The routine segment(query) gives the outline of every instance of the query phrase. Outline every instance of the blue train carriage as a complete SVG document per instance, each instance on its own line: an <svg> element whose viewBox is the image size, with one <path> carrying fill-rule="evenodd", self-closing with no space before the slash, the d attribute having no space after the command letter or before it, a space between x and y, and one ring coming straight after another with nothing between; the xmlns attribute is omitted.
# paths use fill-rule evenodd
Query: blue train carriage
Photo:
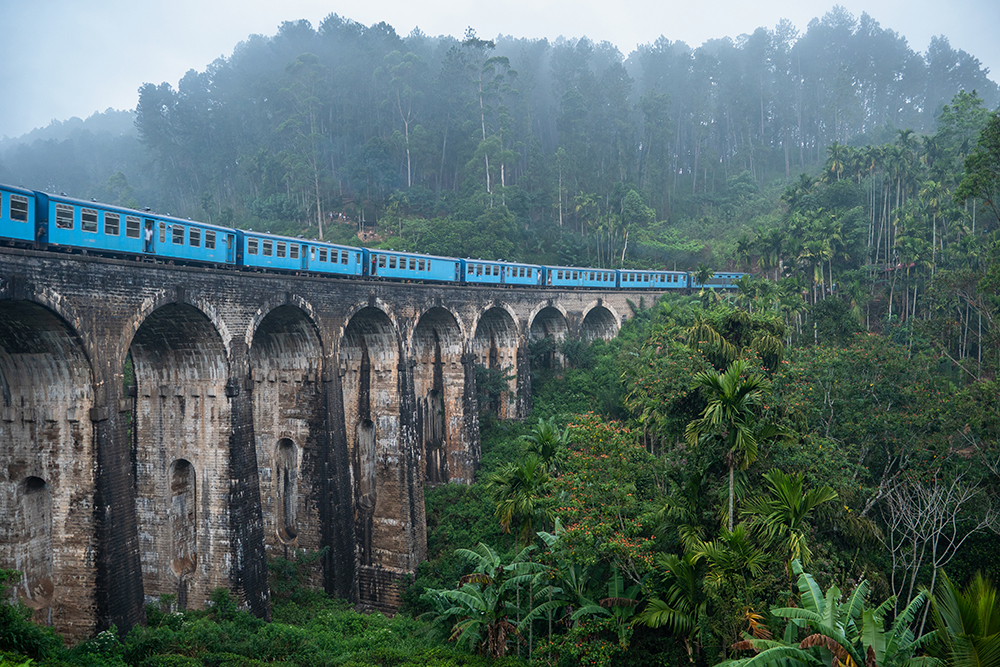
<svg viewBox="0 0 1000 667"><path fill-rule="evenodd" d="M597 269L593 269L578 267L554 266L545 266L545 278L544 285L552 287L581 287L586 279L590 270L597 271Z"/></svg>
<svg viewBox="0 0 1000 667"><path fill-rule="evenodd" d="M346 246L315 241L307 241L303 244L308 248L304 253L304 266L309 272L325 275L330 274L344 276L361 277L364 273L364 265L363 252L361 248Z"/></svg>
<svg viewBox="0 0 1000 667"><path fill-rule="evenodd" d="M352 276L363 276L363 258L361 249L353 247L251 231L243 231L240 245L242 252L239 260L241 266L271 270L308 272L325 275Z"/></svg>
<svg viewBox="0 0 1000 667"><path fill-rule="evenodd" d="M679 271L664 271L629 269L619 269L619 287L626 289L649 289L653 290L686 289L688 285L688 273Z"/></svg>
<svg viewBox="0 0 1000 667"><path fill-rule="evenodd" d="M469 284L536 286L542 283L542 266L508 262L500 260L460 259L462 281Z"/></svg>
<svg viewBox="0 0 1000 667"><path fill-rule="evenodd" d="M14 186L0 185L0 238L21 245L34 243L38 232L36 212L36 197L35 192ZM39 241L44 240L45 230L44 223L41 228L42 232L39 236Z"/></svg>
<svg viewBox="0 0 1000 667"><path fill-rule="evenodd" d="M663 290L684 289L689 288L689 273L682 271L671 271L661 270L659 271L650 271L651 277L648 286L651 289Z"/></svg>
<svg viewBox="0 0 1000 667"><path fill-rule="evenodd" d="M98 253L147 255L172 260L226 264L234 264L236 244L234 231L228 228L194 221L183 220L151 213L58 195L37 194L38 208L43 209L48 230L47 241L49 245L90 250Z"/></svg>
<svg viewBox="0 0 1000 667"><path fill-rule="evenodd" d="M397 280L432 281L437 282L459 282L461 278L461 269L460 260L449 257L435 256L388 250L363 248L364 275L370 277Z"/></svg>
<svg viewBox="0 0 1000 667"><path fill-rule="evenodd" d="M516 286L537 286L542 284L543 274L542 267L538 265L515 263L504 263L505 273L501 276L505 284Z"/></svg>
<svg viewBox="0 0 1000 667"><path fill-rule="evenodd" d="M581 286L591 288L611 288L617 286L617 275L614 269L584 268L581 271Z"/></svg>
<svg viewBox="0 0 1000 667"><path fill-rule="evenodd" d="M744 272L720 272L714 274L707 282L703 284L697 281L695 274L691 272L691 287L694 289L700 289L704 287L715 289L735 289L737 280L748 274Z"/></svg>

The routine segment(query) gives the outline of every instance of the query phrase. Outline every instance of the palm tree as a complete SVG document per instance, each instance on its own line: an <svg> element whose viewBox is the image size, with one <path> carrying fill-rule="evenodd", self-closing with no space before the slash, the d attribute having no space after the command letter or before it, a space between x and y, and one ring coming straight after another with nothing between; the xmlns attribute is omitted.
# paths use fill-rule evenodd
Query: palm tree
<svg viewBox="0 0 1000 667"><path fill-rule="evenodd" d="M698 267L693 274L694 285L700 288L699 296L701 297L703 309L707 309L709 301L711 297L709 290L712 289L706 285L714 275L714 271L703 263L699 263Z"/></svg>
<svg viewBox="0 0 1000 667"><path fill-rule="evenodd" d="M758 283L750 273L742 276L734 282L737 289L737 300L746 304L749 313L752 314L753 310L753 302L758 298L759 294Z"/></svg>
<svg viewBox="0 0 1000 667"><path fill-rule="evenodd" d="M499 519L504 531L509 533L516 530L519 543L526 546L534 540L537 529L552 522L554 517L553 502L549 495L551 488L551 479L544 463L537 455L529 454L520 462L508 464L487 479L487 490L492 496L496 504L495 516Z"/></svg>
<svg viewBox="0 0 1000 667"><path fill-rule="evenodd" d="M707 597L703 588L704 564L695 556L689 552L680 557L670 554L657 556L656 563L663 574L665 588L663 596L651 598L645 609L637 616L636 621L653 628L665 627L671 635L682 637L690 661L694 664L703 644L703 629L707 615Z"/></svg>
<svg viewBox="0 0 1000 667"><path fill-rule="evenodd" d="M728 528L732 532L734 497L734 472L737 467L744 471L756 458L758 449L756 417L753 410L762 400L770 386L764 378L756 374L750 374L744 377L747 367L746 360L738 360L733 362L725 372L708 371L695 374L694 384L705 391L708 402L701 416L688 424L685 431L685 437L692 446L707 437L724 439L727 448L726 461L729 471Z"/></svg>
<svg viewBox="0 0 1000 667"><path fill-rule="evenodd" d="M777 544L787 552L789 560L798 559L805 563L809 563L811 552L806 543L806 535L809 529L808 518L818 505L837 498L836 492L828 486L803 491L803 473L787 475L776 468L763 475L770 487L768 494L755 496L747 501L741 513L748 518L750 525L757 527L768 540Z"/></svg>
<svg viewBox="0 0 1000 667"><path fill-rule="evenodd" d="M851 147L839 144L836 140L827 149L828 156L827 169L830 173L835 173L839 182L841 175L851 158Z"/></svg>
<svg viewBox="0 0 1000 667"><path fill-rule="evenodd" d="M732 531L724 530L716 540L698 545L694 553L695 561L705 560L708 568L704 583L711 588L722 588L726 583L734 584L738 590L746 589L746 578L755 578L761 576L770 556L755 544L748 533L744 524L739 524Z"/></svg>
<svg viewBox="0 0 1000 667"><path fill-rule="evenodd" d="M692 473L685 478L682 485L671 481L672 491L666 498L662 507L654 514L657 522L656 532L661 535L678 534L681 546L687 551L691 551L704 540L706 529L705 518L708 512L707 499L703 491L703 479L700 473Z"/></svg>
<svg viewBox="0 0 1000 667"><path fill-rule="evenodd" d="M539 457L546 465L550 465L553 458L559 450L565 447L569 441L569 428L561 429L555 424L554 415L547 420L540 418L530 434L525 435L520 438L523 442L527 443L529 452Z"/></svg>
<svg viewBox="0 0 1000 667"><path fill-rule="evenodd" d="M700 351L710 360L717 365L727 365L736 359L739 354L739 350L722 336L709 319L697 313L690 327L683 330L681 336L686 345L692 349Z"/></svg>
<svg viewBox="0 0 1000 667"><path fill-rule="evenodd" d="M989 579L977 574L964 590L960 590L945 574L940 585L932 600L935 621L941 642L943 656L950 667L1000 667L1000 601L997 596L997 589Z"/></svg>

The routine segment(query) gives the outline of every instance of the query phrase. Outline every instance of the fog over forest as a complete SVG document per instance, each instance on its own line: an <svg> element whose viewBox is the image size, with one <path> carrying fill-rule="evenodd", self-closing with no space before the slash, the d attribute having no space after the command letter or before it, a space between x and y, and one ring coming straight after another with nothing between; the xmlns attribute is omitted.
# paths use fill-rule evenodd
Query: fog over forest
<svg viewBox="0 0 1000 667"><path fill-rule="evenodd" d="M587 40L485 39L470 31L461 38L432 38L415 31L404 39L385 23L366 26L332 15L315 27L304 21L284 23L272 37L252 36L202 71L189 71L177 84L143 85L135 112L110 112L57 124L0 145L0 181L123 203L132 201L176 214L240 226L317 234L334 214L375 230L384 217L474 219L501 204L519 228L531 231L553 226L583 235L601 228L616 238L605 254L618 251L632 222L715 219L720 205L734 196L734 179L762 190L820 167L831 144L858 146L890 142L899 129L931 134L941 111L960 91L975 92L989 110L1000 104L998 88L975 57L936 37L925 54L913 51L902 37L864 14L857 18L839 6L798 33L788 22L733 39L711 40L697 48L660 38L625 57L614 45Z"/></svg>

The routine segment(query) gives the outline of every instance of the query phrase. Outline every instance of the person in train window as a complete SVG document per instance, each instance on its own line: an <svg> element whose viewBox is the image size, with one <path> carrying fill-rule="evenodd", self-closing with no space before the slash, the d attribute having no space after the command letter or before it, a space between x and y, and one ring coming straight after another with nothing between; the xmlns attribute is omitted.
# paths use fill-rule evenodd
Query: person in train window
<svg viewBox="0 0 1000 667"><path fill-rule="evenodd" d="M152 221L147 220L145 224L144 234L145 244L145 252L151 253L153 252L154 234L153 225Z"/></svg>

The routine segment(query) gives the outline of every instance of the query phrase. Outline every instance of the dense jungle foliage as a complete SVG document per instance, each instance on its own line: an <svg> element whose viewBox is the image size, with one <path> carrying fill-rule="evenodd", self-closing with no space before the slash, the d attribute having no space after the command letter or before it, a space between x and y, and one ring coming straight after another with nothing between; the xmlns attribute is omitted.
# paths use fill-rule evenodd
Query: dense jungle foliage
<svg viewBox="0 0 1000 667"><path fill-rule="evenodd" d="M294 584L295 564L274 563L275 622L267 625L242 613L223 591L206 612L171 613L169 599L149 610L150 624L119 639L109 632L68 652L7 604L0 615L0 647L12 664L240 665L273 662L301 665L475 665L482 664L619 665L1000 665L998 498L1000 467L1000 117L996 87L972 58L937 40L919 57L895 33L836 9L799 36L788 25L694 48L662 40L624 58L607 43L397 36L385 24L366 28L333 16L316 31L304 23L285 24L274 38L253 37L203 73L190 72L175 91L169 85L143 87L135 119L142 142L119 136L120 162L102 153L114 176L73 175L83 194L128 203L138 195L194 217L314 235L352 239L427 252L609 266L740 268L751 272L732 293L701 292L636 303L617 339L589 344L548 339L532 343L534 412L526 424L502 423L489 414L507 384L496 370L479 372L483 465L475 485L429 488L426 494L429 550L398 617L364 616ZM3 179L91 140L82 129L73 136L5 149Z"/></svg>

